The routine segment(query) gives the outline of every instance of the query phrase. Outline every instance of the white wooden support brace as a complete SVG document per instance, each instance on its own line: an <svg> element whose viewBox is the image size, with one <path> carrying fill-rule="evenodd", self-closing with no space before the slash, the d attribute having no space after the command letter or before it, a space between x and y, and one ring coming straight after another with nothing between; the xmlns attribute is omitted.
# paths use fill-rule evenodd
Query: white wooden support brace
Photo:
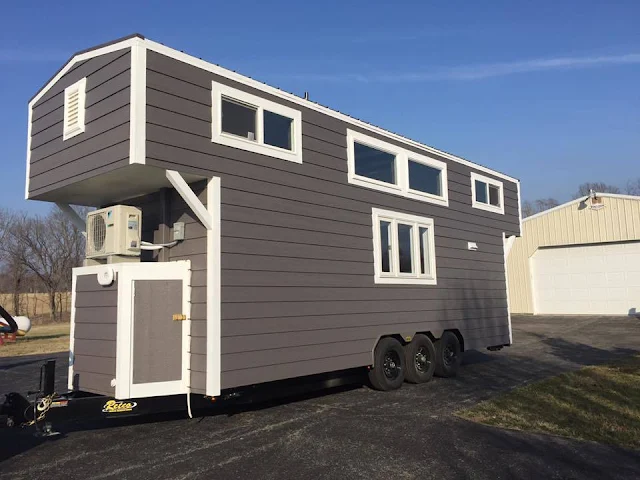
<svg viewBox="0 0 640 480"><path fill-rule="evenodd" d="M172 170L166 170L166 177L205 227L208 230L212 230L213 227L211 219L211 215L206 208L186 182L179 172Z"/></svg>
<svg viewBox="0 0 640 480"><path fill-rule="evenodd" d="M57 206L74 225L84 234L86 234L86 223L70 205L61 203L56 203Z"/></svg>

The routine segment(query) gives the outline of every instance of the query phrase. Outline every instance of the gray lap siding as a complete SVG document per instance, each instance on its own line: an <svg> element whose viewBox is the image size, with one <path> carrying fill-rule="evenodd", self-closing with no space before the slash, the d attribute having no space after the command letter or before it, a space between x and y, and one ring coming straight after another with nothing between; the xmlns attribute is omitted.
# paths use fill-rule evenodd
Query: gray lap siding
<svg viewBox="0 0 640 480"><path fill-rule="evenodd" d="M33 198L65 185L127 165L129 161L131 54L128 48L91 58L77 63L65 75L32 106L29 183L29 198ZM64 89L85 77L87 78L85 108L85 132L63 141Z"/></svg>
<svg viewBox="0 0 640 480"><path fill-rule="evenodd" d="M508 181L504 182L505 216L471 208L470 167L437 156L448 165L450 206L443 207L363 188L347 183L346 130L350 128L411 150L415 149L320 113L257 91L149 50L147 58L147 165L221 177L222 261L222 388L232 387L370 364L372 350L379 335L451 328L461 329L467 348L509 343L502 235L519 234L517 185ZM303 163L299 164L211 143L211 84L214 80L302 111ZM374 285L371 214L372 206L434 218L438 285ZM192 388L204 392L206 356L206 232L173 192L170 221L187 221L187 240L170 250L170 259L191 259L194 271L192 281ZM468 241L478 242L478 252L467 251ZM203 183L195 186L202 201L206 197Z"/></svg>

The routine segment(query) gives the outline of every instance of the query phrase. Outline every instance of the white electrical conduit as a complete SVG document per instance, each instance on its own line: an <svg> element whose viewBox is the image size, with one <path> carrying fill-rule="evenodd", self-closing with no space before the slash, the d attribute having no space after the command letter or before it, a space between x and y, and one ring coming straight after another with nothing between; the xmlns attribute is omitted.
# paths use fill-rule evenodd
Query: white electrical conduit
<svg viewBox="0 0 640 480"><path fill-rule="evenodd" d="M160 250L163 248L170 248L176 245L177 245L178 241L176 241L164 244L153 244L149 242L142 241L141 244L140 249L143 250L150 250L154 251L156 250Z"/></svg>

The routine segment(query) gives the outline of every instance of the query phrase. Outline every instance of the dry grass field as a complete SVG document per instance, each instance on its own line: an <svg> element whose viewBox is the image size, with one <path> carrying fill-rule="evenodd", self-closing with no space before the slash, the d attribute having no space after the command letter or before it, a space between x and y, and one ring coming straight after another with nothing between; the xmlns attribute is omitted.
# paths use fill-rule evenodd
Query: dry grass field
<svg viewBox="0 0 640 480"><path fill-rule="evenodd" d="M69 349L70 323L56 323L58 324L37 325L33 326L26 336L17 338L16 343L6 343L0 347L0 357L6 357L37 354L51 353L65 351Z"/></svg>
<svg viewBox="0 0 640 480"><path fill-rule="evenodd" d="M20 314L29 317L34 325L40 323L47 323L51 312L48 295L45 293L27 293L19 295ZM61 312L66 313L70 312L71 302L71 292L59 292L57 300L59 305L61 305ZM14 302L12 294L4 293L0 293L0 305L4 307L10 314L14 315Z"/></svg>

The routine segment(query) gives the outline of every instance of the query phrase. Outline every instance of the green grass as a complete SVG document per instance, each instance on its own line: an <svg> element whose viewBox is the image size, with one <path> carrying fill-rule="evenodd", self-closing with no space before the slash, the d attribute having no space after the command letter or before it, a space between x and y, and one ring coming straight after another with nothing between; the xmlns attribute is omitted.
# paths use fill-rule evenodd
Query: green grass
<svg viewBox="0 0 640 480"><path fill-rule="evenodd" d="M38 354L51 353L65 351L69 349L70 323L60 323L56 324L34 325L25 337L18 337L16 343L6 343L0 347L0 357L5 357Z"/></svg>
<svg viewBox="0 0 640 480"><path fill-rule="evenodd" d="M525 386L457 413L462 418L493 426L532 432L545 433L621 446L640 450L640 355L621 362L610 365L589 367Z"/></svg>

